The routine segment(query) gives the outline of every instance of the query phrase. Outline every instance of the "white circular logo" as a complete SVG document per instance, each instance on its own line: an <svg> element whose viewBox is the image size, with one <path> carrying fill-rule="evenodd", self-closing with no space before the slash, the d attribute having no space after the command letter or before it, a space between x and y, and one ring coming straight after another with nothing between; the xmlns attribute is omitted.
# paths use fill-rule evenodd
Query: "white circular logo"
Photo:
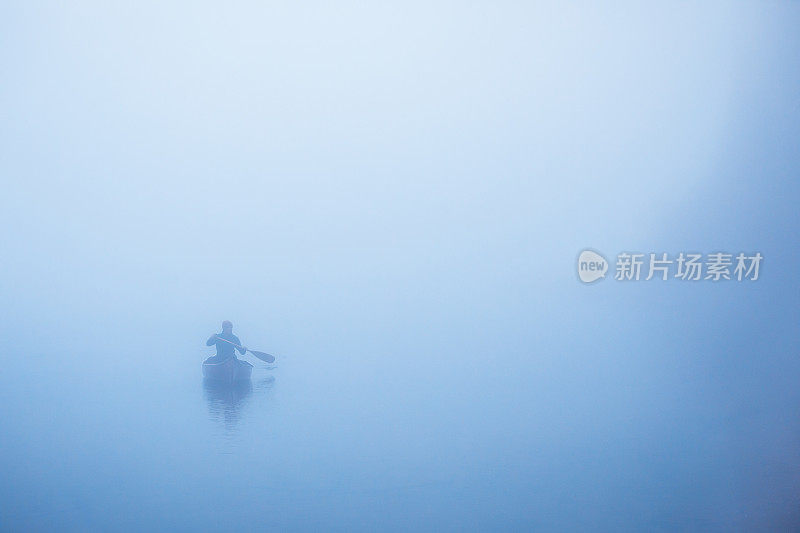
<svg viewBox="0 0 800 533"><path fill-rule="evenodd" d="M608 261L601 255L591 250L583 250L578 257L578 275L581 281L585 283L591 283L599 279L604 278L608 268Z"/></svg>

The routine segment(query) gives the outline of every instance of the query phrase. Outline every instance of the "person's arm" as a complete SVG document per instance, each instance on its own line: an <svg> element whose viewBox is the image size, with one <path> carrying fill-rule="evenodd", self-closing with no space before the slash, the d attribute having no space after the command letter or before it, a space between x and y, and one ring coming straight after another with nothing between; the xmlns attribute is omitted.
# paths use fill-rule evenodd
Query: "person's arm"
<svg viewBox="0 0 800 533"><path fill-rule="evenodd" d="M234 336L235 341L237 345L239 345L238 349L241 355L243 355L246 353L247 349L248 348L244 347L238 337Z"/></svg>
<svg viewBox="0 0 800 533"><path fill-rule="evenodd" d="M216 334L214 334L207 340L206 345L209 346L215 345L217 341L216 340L217 337Z"/></svg>

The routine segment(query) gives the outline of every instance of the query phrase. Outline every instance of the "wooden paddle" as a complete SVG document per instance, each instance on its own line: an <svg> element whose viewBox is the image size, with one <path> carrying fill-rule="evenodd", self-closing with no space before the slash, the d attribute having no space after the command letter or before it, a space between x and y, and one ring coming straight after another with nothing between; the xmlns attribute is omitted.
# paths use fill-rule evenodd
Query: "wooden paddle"
<svg viewBox="0 0 800 533"><path fill-rule="evenodd" d="M275 361L275 357L267 353L256 351L251 350L247 349L246 351L250 353L256 357L268 363L272 363ZM215 335L214 337L219 340L226 342L233 345L241 350L243 347L231 341L227 340Z"/></svg>

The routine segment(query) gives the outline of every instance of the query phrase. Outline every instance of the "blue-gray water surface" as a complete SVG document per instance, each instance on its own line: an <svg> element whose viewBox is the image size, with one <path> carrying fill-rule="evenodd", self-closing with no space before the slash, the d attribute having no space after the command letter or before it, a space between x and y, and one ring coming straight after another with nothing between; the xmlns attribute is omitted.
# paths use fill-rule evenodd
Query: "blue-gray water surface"
<svg viewBox="0 0 800 533"><path fill-rule="evenodd" d="M743 300L766 309L767 285L713 287L717 317L710 313L702 324L672 311L665 302L694 308L710 298L707 289L676 284L640 285L634 299L622 284L586 288L571 277L564 293L573 312L541 312L527 322L496 307L467 312L451 308L448 317L398 315L376 335L375 317L360 316L366 326L327 331L315 339L283 340L299 351L283 353L272 366L256 360L250 385L222 390L202 384L200 364L207 351L201 331L160 329L103 338L100 350L84 339L69 337L76 346L39 350L34 340L6 361L0 380L4 481L1 514L3 530L112 530L149 529L252 530L575 529L680 530L790 527L798 523L796 500L800 462L800 395L793 383L798 368L786 330L763 317L745 321L737 334L728 327L739 312L718 312ZM581 307L599 298L607 302L606 313ZM443 304L435 297L416 296L421 307ZM652 326L625 326L643 312ZM554 304L554 297L539 300L543 310ZM608 311L627 304L632 310Z"/></svg>

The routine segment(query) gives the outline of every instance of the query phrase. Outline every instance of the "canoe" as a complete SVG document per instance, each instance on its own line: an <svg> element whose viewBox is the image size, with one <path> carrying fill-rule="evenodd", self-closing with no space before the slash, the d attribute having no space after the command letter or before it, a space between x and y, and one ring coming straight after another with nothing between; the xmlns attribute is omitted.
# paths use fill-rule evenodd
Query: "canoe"
<svg viewBox="0 0 800 533"><path fill-rule="evenodd" d="M207 359L203 364L203 376L205 380L220 383L232 383L250 380L253 365L246 361L241 360L234 357L231 357L219 362L213 361L214 358Z"/></svg>

